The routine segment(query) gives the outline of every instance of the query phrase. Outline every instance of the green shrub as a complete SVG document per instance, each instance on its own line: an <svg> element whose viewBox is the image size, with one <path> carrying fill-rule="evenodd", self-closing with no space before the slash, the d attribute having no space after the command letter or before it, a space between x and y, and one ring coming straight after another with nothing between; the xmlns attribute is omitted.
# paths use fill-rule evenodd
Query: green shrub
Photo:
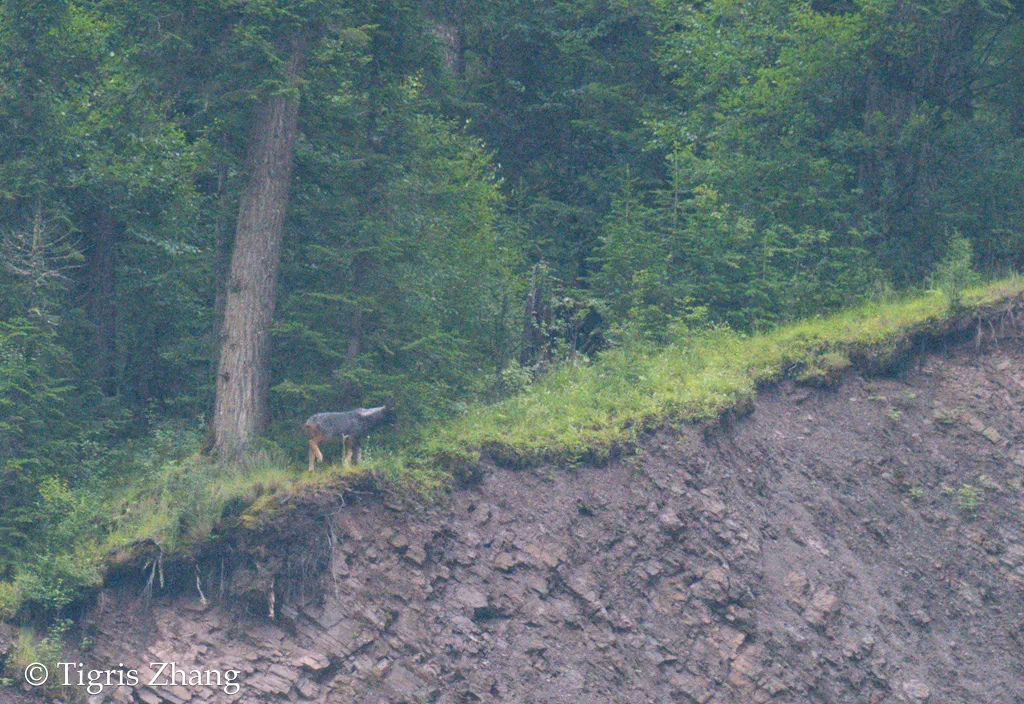
<svg viewBox="0 0 1024 704"><path fill-rule="evenodd" d="M944 294L952 311L958 312L963 309L963 294L967 289L978 286L981 282L981 277L973 268L973 247L971 241L957 234L949 239L945 256L938 264L934 272L929 278L930 287Z"/></svg>
<svg viewBox="0 0 1024 704"><path fill-rule="evenodd" d="M81 589L99 586L102 575L102 554L100 548L104 527L104 512L99 501L91 494L71 491L63 481L51 478L43 482L40 488L41 498L36 507L40 528L31 553L17 565L13 582L13 590L21 603L35 603L50 613L57 613L71 602Z"/></svg>

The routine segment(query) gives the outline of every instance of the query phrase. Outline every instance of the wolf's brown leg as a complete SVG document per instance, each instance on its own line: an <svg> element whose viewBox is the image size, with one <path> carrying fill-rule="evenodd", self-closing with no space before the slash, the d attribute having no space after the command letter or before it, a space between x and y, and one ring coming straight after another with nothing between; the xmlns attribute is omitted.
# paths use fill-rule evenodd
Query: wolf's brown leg
<svg viewBox="0 0 1024 704"><path fill-rule="evenodd" d="M361 440L357 437L353 437L352 442L353 447L352 458L353 465L358 465L361 459Z"/></svg>
<svg viewBox="0 0 1024 704"><path fill-rule="evenodd" d="M314 440L310 438L309 443L309 462L308 471L313 472L315 467L315 463L316 457L318 450L317 446Z"/></svg>
<svg viewBox="0 0 1024 704"><path fill-rule="evenodd" d="M309 471L313 473L316 462L323 462L324 459L321 451L315 438L311 438L309 441Z"/></svg>

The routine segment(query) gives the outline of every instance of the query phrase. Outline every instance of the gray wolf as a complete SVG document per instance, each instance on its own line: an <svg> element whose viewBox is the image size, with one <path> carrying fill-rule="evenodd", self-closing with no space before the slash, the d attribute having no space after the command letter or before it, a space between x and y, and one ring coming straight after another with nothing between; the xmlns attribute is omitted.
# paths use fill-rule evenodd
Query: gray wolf
<svg viewBox="0 0 1024 704"><path fill-rule="evenodd" d="M390 413L390 403L384 406L372 408L358 408L351 411L318 413L307 419L302 427L303 432L309 439L309 472L314 471L316 462L323 462L324 458L319 446L323 442L341 438L345 446L344 464L358 464L361 454L361 440L373 429L382 423Z"/></svg>

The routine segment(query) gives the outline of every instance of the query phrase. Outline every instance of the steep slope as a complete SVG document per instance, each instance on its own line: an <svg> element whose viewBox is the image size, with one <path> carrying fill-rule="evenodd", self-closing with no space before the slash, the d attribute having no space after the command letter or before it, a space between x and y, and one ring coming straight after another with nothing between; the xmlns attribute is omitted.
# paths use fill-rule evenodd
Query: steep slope
<svg viewBox="0 0 1024 704"><path fill-rule="evenodd" d="M979 352L972 341L940 343L894 376L869 379L854 371L833 387L800 387L789 381L761 392L750 415L721 423L664 430L644 438L636 454L596 467L542 467L517 472L485 463L477 484L453 493L445 505L427 510L397 506L373 495L318 496L284 507L286 515L262 532L238 537L193 565L167 565L167 587L149 599L140 596L151 571L125 573L98 597L82 633L95 645L80 657L86 666L140 668L139 687L107 687L89 702L561 702L1011 702L1024 700L1024 519L1022 515L1024 356L1019 339L1004 338ZM181 670L241 670L238 693L214 686L144 687L150 662L173 662ZM197 578L211 604L201 605Z"/></svg>

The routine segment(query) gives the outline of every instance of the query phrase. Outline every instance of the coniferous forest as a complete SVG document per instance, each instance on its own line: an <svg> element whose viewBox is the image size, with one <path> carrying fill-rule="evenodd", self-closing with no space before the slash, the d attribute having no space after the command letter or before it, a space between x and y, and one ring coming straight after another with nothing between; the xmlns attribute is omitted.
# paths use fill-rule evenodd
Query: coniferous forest
<svg viewBox="0 0 1024 704"><path fill-rule="evenodd" d="M424 429L521 392L546 374L627 348L652 349L701 330L750 335L864 302L1012 273L1024 265L1024 6L1008 0L497 0L4 0L0 18L0 617L60 617L81 591L97 585L111 549L212 532L221 518L187 510L211 491L199 481L220 466L222 496L255 495L224 487L239 474L303 471L306 442L297 429L314 412L393 404L396 420L374 449L379 463L424 440Z"/></svg>

